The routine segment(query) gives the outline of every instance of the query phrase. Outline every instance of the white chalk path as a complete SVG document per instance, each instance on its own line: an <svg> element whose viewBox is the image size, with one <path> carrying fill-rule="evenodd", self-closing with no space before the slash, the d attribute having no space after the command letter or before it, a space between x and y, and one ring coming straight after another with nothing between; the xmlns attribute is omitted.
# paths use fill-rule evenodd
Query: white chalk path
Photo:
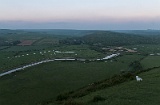
<svg viewBox="0 0 160 105"><path fill-rule="evenodd" d="M0 77L10 74L14 72L24 70L26 68L30 67L44 63L48 62L59 61L74 61L79 59L54 59L52 60L45 60L38 62L26 65L15 69L13 69L3 73L0 73ZM102 59L97 59L97 61L102 60L107 60L117 56L120 55L119 53L117 54L112 54ZM81 61L80 58L79 61ZM85 58L84 61L86 60Z"/></svg>
<svg viewBox="0 0 160 105"><path fill-rule="evenodd" d="M26 68L34 66L40 64L53 61L55 60L44 60L39 62L38 62L26 65L15 69L10 70L6 72L0 74L0 77L4 76L8 74L10 74L14 72L24 70Z"/></svg>

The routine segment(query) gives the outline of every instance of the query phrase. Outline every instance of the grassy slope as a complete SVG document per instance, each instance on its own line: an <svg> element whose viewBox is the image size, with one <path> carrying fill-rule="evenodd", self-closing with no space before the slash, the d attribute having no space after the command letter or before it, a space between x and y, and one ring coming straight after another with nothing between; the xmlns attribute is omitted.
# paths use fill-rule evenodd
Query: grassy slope
<svg viewBox="0 0 160 105"><path fill-rule="evenodd" d="M141 35L160 35L160 30L115 30L114 32L126 33L130 34Z"/></svg>
<svg viewBox="0 0 160 105"><path fill-rule="evenodd" d="M9 75L5 77L0 78L0 104L5 105L34 105L38 103L42 103L48 101L53 100L61 93L63 93L80 88L96 81L102 80L114 75L120 72L120 70L124 70L128 68L129 63L143 56L138 55L132 56L134 55L127 55L125 56L119 57L117 63L116 61L110 62L95 62L89 63L75 62L69 63L71 62L53 62L44 64L29 68L24 71L19 72L12 75Z"/></svg>
<svg viewBox="0 0 160 105"><path fill-rule="evenodd" d="M87 104L88 105L158 105L160 102L159 100L160 96L159 91L160 93L160 83L159 85L160 79L160 69L156 69L154 70L140 74L140 77L144 78L142 82L138 82L135 80L123 83L124 84L117 85L113 87L108 88L104 90L98 91L88 95L79 99L76 99L76 101L80 101ZM92 102L92 101L95 96L97 96L98 95L106 99L104 100L106 101Z"/></svg>
<svg viewBox="0 0 160 105"><path fill-rule="evenodd" d="M159 96L160 88L160 83L159 85L160 79L160 68L156 69L154 69L150 71L142 73L139 76L143 78L143 80L142 82L138 82L135 80L127 82L111 87L99 91L93 92L92 93L81 98L76 99L72 100L78 103L81 103L89 105L128 105L158 105L160 101L159 100L160 94ZM160 66L159 61L160 63L160 56L148 56L141 61L142 66L146 69ZM98 102L93 101L96 96L97 98L97 96L102 98L106 100L100 101L96 101Z"/></svg>
<svg viewBox="0 0 160 105"><path fill-rule="evenodd" d="M87 43L90 44L99 44L113 46L126 45L141 44L151 43L153 41L149 38L141 35L135 35L129 34L119 33L107 31L103 31L99 32L96 32L82 37L82 40Z"/></svg>

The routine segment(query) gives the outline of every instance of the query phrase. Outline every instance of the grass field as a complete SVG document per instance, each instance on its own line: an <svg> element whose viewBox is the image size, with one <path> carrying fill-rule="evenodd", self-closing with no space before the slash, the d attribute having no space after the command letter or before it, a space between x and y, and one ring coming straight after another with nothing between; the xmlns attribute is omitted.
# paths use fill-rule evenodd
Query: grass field
<svg viewBox="0 0 160 105"><path fill-rule="evenodd" d="M39 61L39 60L44 58L45 57L39 54L34 55L33 53L39 53L39 51L43 51L45 49L49 47L45 46L13 46L11 47L7 47L7 49L4 49L0 51L0 58L1 56L0 63L0 72L4 72L6 70L15 68L23 65L26 64L37 61ZM27 55L25 54L31 54L28 56L26 56ZM21 55L25 55L25 56L23 56Z"/></svg>
<svg viewBox="0 0 160 105"><path fill-rule="evenodd" d="M58 38L44 38L40 40L33 44L36 45L54 45L59 43L59 42Z"/></svg>
<svg viewBox="0 0 160 105"><path fill-rule="evenodd" d="M12 52L21 52L19 51L24 52L25 50L25 52L29 51L28 52L30 51L41 50L48 48L50 46L11 46L8 48L1 51Z"/></svg>
<svg viewBox="0 0 160 105"><path fill-rule="evenodd" d="M50 100L54 101L57 96L57 95L80 88L94 82L108 78L116 74L118 74L123 70L127 70L128 66L131 62L140 58L144 56L136 55L125 55L127 56L118 57L116 62L113 60L112 62L108 61L109 62L91 62L87 63L79 62L52 62L44 64L29 68L23 71L19 72L0 78L0 104L5 105L35 105L39 103L45 103Z"/></svg>
<svg viewBox="0 0 160 105"><path fill-rule="evenodd" d="M139 53L146 54L153 54L160 53L160 45L158 44L140 44L142 45L137 45L125 46L128 48L132 49L133 48L137 48L137 50Z"/></svg>
<svg viewBox="0 0 160 105"><path fill-rule="evenodd" d="M141 61L141 63L144 69L146 69L160 66L160 56L147 56L146 58Z"/></svg>
<svg viewBox="0 0 160 105"><path fill-rule="evenodd" d="M13 46L6 49L1 50L0 52L1 60L0 58L0 63L1 67L0 68L0 72L3 72L10 69L14 68L34 62L46 59L63 58L82 58L84 59L103 58L105 55L96 51L92 50L90 50L88 46L84 45L77 45L73 46ZM64 53L62 52L67 52L65 51L72 51L75 53ZM54 51L59 51L63 53L57 53Z"/></svg>
<svg viewBox="0 0 160 105"><path fill-rule="evenodd" d="M138 82L135 80L134 80L127 82L102 90L94 92L93 93L81 98L73 100L71 101L75 101L78 103L82 103L85 105L158 105L160 102L159 97L160 99L160 93L159 95L160 89L160 83L159 85L160 79L160 69L154 69L154 70L140 74L140 77L144 78L142 82ZM100 97L99 98L99 100L96 100L95 101L96 97ZM101 101L100 99L104 99L102 100Z"/></svg>

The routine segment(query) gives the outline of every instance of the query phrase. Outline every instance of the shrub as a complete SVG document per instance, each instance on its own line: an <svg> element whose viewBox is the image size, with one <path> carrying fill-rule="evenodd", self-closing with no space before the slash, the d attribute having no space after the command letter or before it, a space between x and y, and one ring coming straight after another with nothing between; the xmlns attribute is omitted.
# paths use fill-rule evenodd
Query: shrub
<svg viewBox="0 0 160 105"><path fill-rule="evenodd" d="M70 97L69 96L65 94L61 94L57 96L56 101L61 101L66 100Z"/></svg>
<svg viewBox="0 0 160 105"><path fill-rule="evenodd" d="M71 99L66 101L65 101L63 105L85 105L83 103L74 101Z"/></svg>
<svg viewBox="0 0 160 105"><path fill-rule="evenodd" d="M98 95L96 96L94 96L92 100L92 102L104 101L106 99Z"/></svg>

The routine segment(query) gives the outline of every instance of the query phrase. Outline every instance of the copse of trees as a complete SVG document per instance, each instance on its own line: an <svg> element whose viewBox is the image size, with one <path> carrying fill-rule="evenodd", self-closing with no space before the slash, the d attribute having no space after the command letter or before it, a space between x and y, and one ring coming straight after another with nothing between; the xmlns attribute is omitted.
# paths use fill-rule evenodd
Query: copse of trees
<svg viewBox="0 0 160 105"><path fill-rule="evenodd" d="M61 40L59 40L60 45L61 44L70 45L79 45L84 43L84 41L80 38L76 38L78 37L74 38L68 38Z"/></svg>
<svg viewBox="0 0 160 105"><path fill-rule="evenodd" d="M0 46L14 46L20 43L22 43L18 40L12 41L11 42L1 39L0 40Z"/></svg>
<svg viewBox="0 0 160 105"><path fill-rule="evenodd" d="M129 66L131 68L133 68L131 69L135 71L139 70L143 70L143 68L140 62L141 61L136 61L132 62Z"/></svg>

